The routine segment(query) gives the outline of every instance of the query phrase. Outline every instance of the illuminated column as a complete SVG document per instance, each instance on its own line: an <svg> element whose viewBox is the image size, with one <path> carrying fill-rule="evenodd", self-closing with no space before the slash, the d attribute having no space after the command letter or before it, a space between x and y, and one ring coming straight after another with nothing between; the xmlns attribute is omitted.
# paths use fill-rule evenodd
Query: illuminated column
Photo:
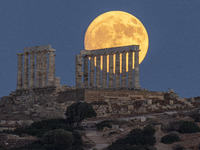
<svg viewBox="0 0 200 150"><path fill-rule="evenodd" d="M133 88L133 52L131 49L128 54L129 54L128 57L129 55L128 62L128 86L129 88Z"/></svg>
<svg viewBox="0 0 200 150"><path fill-rule="evenodd" d="M23 54L17 54L18 56L18 64L17 77L17 89L20 90L22 89L22 84L23 86L22 82L23 82L22 76L22 72L23 62L22 64L23 60L22 61L23 57Z"/></svg>
<svg viewBox="0 0 200 150"><path fill-rule="evenodd" d="M122 88L126 88L126 52L124 52L126 51L122 52L122 68L121 81L121 86Z"/></svg>
<svg viewBox="0 0 200 150"><path fill-rule="evenodd" d="M134 72L134 88L139 89L140 89L139 80L139 51L141 50L135 50L135 57Z"/></svg>
<svg viewBox="0 0 200 150"><path fill-rule="evenodd" d="M109 79L108 86L109 88L113 88L113 86L114 80L113 82L114 78L113 67L113 53L110 53L109 56Z"/></svg>
<svg viewBox="0 0 200 150"><path fill-rule="evenodd" d="M76 65L76 73L75 71L76 77L76 88L81 88L82 86L82 74L83 76L82 69L82 63L83 65L82 59L82 55L76 55L76 63L75 61Z"/></svg>
<svg viewBox="0 0 200 150"><path fill-rule="evenodd" d="M54 49L50 49L49 52L49 61L48 76L48 86L55 86L55 53L54 55L55 50Z"/></svg>
<svg viewBox="0 0 200 150"><path fill-rule="evenodd" d="M35 77L35 52L33 51L31 52L30 53L30 85L29 83L30 88L33 88L34 87Z"/></svg>
<svg viewBox="0 0 200 150"><path fill-rule="evenodd" d="M103 56L103 65L102 78L102 86L103 88L107 88L107 56L105 53Z"/></svg>
<svg viewBox="0 0 200 150"><path fill-rule="evenodd" d="M47 52L48 51L44 50L42 56L42 61L41 59L42 63L42 87L45 87L47 84Z"/></svg>
<svg viewBox="0 0 200 150"><path fill-rule="evenodd" d="M91 55L90 58L90 86L91 88L95 87L94 78L95 80L94 76L95 78L95 70L94 59L94 55Z"/></svg>
<svg viewBox="0 0 200 150"><path fill-rule="evenodd" d="M101 88L101 68L100 63L101 65L101 55L97 55L96 58L96 86L97 88Z"/></svg>
<svg viewBox="0 0 200 150"><path fill-rule="evenodd" d="M28 60L29 56L29 54L30 53L26 52L24 54L24 77L23 88L26 89L29 87L29 58Z"/></svg>
<svg viewBox="0 0 200 150"><path fill-rule="evenodd" d="M120 54L118 51L116 54L115 68L115 86L116 88L120 88Z"/></svg>
<svg viewBox="0 0 200 150"><path fill-rule="evenodd" d="M88 57L86 54L84 57L84 79L83 77L84 81L84 87L87 88L88 86Z"/></svg>

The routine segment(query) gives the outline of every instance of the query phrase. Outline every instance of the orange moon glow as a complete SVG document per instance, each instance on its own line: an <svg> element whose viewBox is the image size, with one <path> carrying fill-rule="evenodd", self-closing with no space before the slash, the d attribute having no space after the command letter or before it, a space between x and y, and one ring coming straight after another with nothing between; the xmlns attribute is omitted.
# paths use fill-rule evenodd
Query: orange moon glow
<svg viewBox="0 0 200 150"><path fill-rule="evenodd" d="M139 63L141 63L145 57L148 49L149 41L147 32L145 28L138 18L128 13L121 11L111 11L102 14L93 20L93 21L89 26L85 34L85 38L84 42L85 50L91 50L108 48L115 47L134 45L139 45L141 50L139 54ZM133 69L134 67L134 59L133 61ZM134 58L134 54L133 52L133 56Z"/></svg>

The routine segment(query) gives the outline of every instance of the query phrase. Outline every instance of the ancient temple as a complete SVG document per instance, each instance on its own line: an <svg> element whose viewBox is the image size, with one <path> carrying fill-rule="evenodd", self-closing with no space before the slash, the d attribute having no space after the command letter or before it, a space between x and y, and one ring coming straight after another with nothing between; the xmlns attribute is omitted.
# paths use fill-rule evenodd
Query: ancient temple
<svg viewBox="0 0 200 150"><path fill-rule="evenodd" d="M76 88L105 88L103 89L110 88L117 88L115 89L123 88L136 89L140 89L139 78L139 46L137 45L130 45L132 46L127 46L111 48L94 50L82 50L79 55L76 55ZM133 52L134 54L134 75L133 72ZM128 72L126 71L127 67L126 62L128 61ZM107 58L109 58L109 64L106 63L108 63ZM127 55L128 52L128 60L127 59L126 55ZM122 58L121 60L120 58L120 54ZM108 65L109 67L106 66Z"/></svg>
<svg viewBox="0 0 200 150"><path fill-rule="evenodd" d="M24 53L18 53L18 63L17 82L17 90L27 89L34 88L42 88L50 86L56 86L60 84L60 78L56 78L55 75L55 53L53 53L57 50L51 48L51 45L42 45L44 46L40 46L28 47L24 48Z"/></svg>

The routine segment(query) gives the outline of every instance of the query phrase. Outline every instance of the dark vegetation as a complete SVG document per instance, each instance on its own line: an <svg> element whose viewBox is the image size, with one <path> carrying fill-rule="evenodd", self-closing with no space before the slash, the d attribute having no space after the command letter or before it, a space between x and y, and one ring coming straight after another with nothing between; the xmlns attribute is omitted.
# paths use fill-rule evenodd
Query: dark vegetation
<svg viewBox="0 0 200 150"><path fill-rule="evenodd" d="M85 102L77 102L68 107L65 114L67 118L65 119L51 119L35 122L29 126L25 127L21 127L17 128L13 131L4 131L3 133L15 134L16 135L22 136L29 135L38 137L39 139L30 145L24 146L26 147L11 149L14 150L82 150L81 145L82 147L82 141L81 136L79 131L84 129L83 128L79 126L82 121L87 118L94 117L96 116L96 113L91 105Z"/></svg>
<svg viewBox="0 0 200 150"><path fill-rule="evenodd" d="M67 108L66 113L65 112L67 122L72 126L75 124L77 126L79 126L81 122L85 119L93 117L97 117L95 116L97 115L93 108L91 104L84 102L76 102L78 103L74 103Z"/></svg>
<svg viewBox="0 0 200 150"><path fill-rule="evenodd" d="M165 130L168 131L176 131L182 133L193 133L200 132L200 128L199 127L195 122L189 121L177 121L173 122L170 122L168 126L167 126Z"/></svg>
<svg viewBox="0 0 200 150"><path fill-rule="evenodd" d="M119 139L110 146L109 145L108 150L148 150L152 149L156 141L154 135L155 131L154 126L150 125L147 125L143 130L138 128L131 130L128 135L124 138Z"/></svg>
<svg viewBox="0 0 200 150"><path fill-rule="evenodd" d="M165 136L162 137L161 140L162 143L169 144L180 141L180 139L178 135L179 134L172 133L170 134L169 134Z"/></svg>
<svg viewBox="0 0 200 150"><path fill-rule="evenodd" d="M198 125L194 122L190 121L186 121L182 122L182 123L179 128L179 132L182 133L195 133L200 131L200 129Z"/></svg>

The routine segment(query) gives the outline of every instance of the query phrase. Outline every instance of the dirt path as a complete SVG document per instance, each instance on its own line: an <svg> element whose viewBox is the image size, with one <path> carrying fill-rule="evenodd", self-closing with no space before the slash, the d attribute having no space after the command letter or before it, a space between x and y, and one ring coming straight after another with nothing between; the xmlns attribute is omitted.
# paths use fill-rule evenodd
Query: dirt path
<svg viewBox="0 0 200 150"><path fill-rule="evenodd" d="M85 133L88 138L95 143L95 147L91 148L91 150L95 148L98 150L102 150L106 148L108 145L106 142L106 139L104 138L102 133L98 131L94 130L86 130Z"/></svg>

